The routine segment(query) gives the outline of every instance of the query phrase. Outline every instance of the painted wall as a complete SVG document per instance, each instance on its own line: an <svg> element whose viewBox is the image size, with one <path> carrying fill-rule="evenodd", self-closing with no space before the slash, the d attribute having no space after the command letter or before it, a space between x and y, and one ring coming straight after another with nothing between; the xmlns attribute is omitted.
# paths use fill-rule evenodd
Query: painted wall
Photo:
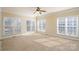
<svg viewBox="0 0 79 59"><path fill-rule="evenodd" d="M58 12L52 13L50 13L41 17L37 18L40 20L40 18L44 17L42 18L46 19L46 30L45 34L53 35L57 35L57 28L56 30L57 26L56 27L57 23L57 18L61 16L79 16L79 8L75 8L71 9ZM64 35L64 37L65 37L65 36Z"/></svg>

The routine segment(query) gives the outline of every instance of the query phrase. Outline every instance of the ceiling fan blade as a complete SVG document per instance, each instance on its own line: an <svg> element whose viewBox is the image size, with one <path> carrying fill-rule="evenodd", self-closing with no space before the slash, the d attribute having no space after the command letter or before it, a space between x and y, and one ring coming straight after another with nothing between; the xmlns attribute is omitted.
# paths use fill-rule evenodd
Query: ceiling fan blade
<svg viewBox="0 0 79 59"><path fill-rule="evenodd" d="M39 14L42 14L42 12L47 12L45 10L41 10L40 7L37 7L34 13L33 13L34 15L37 11Z"/></svg>
<svg viewBox="0 0 79 59"><path fill-rule="evenodd" d="M47 11L41 10L39 11L44 12L45 12Z"/></svg>

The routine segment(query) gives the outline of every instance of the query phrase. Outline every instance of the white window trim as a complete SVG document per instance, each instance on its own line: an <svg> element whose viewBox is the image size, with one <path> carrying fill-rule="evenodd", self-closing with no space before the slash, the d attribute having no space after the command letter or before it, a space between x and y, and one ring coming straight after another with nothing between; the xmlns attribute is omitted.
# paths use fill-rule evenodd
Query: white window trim
<svg viewBox="0 0 79 59"><path fill-rule="evenodd" d="M45 32L46 30L46 20L42 20L45 22L45 29L44 30L40 30L39 25L39 21L41 20L38 20L37 23L37 28L38 32Z"/></svg>
<svg viewBox="0 0 79 59"><path fill-rule="evenodd" d="M20 23L21 19L18 17L4 17L3 20L3 27L2 36L12 36L21 32L18 32L14 29L17 29L18 24L17 26L17 21L18 19ZM12 30L11 34L10 35L9 31L7 35L5 31L7 30L6 29L5 27L8 26L8 25L5 24L5 20L6 21L10 18L12 20L11 25L9 25L10 26ZM21 24L20 25L21 27ZM20 30L21 30L21 29L20 28Z"/></svg>
<svg viewBox="0 0 79 59"><path fill-rule="evenodd" d="M64 34L59 32L59 24L58 26L59 22L59 18L57 18L57 34L66 35Z"/></svg>
<svg viewBox="0 0 79 59"><path fill-rule="evenodd" d="M30 27L31 25L30 31L26 31L28 32L35 32L36 28L36 25L34 20L28 20L25 22L30 21L31 21ZM33 27L32 22L33 21L35 26L35 30L33 31L32 30L32 25ZM27 24L26 22L26 26L29 26ZM27 28L26 27L26 29L27 29Z"/></svg>
<svg viewBox="0 0 79 59"><path fill-rule="evenodd" d="M76 35L68 35L67 23L67 17L65 17L65 24L66 22L65 27L65 34L59 32L59 24L58 26L59 22L59 18L57 18L57 34L65 35L69 36L78 37L79 33L78 35L79 31L78 33L78 27L79 23L78 25L79 21L78 19L79 17L77 16L73 16L78 18L76 19L77 21L76 20L77 24Z"/></svg>

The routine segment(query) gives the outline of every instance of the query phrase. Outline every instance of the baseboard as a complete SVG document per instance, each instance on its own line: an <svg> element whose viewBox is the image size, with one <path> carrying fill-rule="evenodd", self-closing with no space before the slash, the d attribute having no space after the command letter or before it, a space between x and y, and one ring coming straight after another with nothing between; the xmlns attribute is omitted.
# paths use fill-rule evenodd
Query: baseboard
<svg viewBox="0 0 79 59"><path fill-rule="evenodd" d="M14 37L15 36L19 36L23 34L17 34L15 35L9 36L0 38L2 40L8 38Z"/></svg>
<svg viewBox="0 0 79 59"><path fill-rule="evenodd" d="M79 40L79 38L77 37L72 37L63 35L55 34L50 35L52 34L43 33L39 33L41 34L49 36L47 37L52 37L53 36L62 38L67 39ZM0 40L7 39L5 38L10 38L16 36L20 36L24 35L22 36L26 35L30 35L36 33L34 32L30 32L28 33L18 34L10 36L0 38Z"/></svg>
<svg viewBox="0 0 79 59"><path fill-rule="evenodd" d="M1 37L0 40L3 40L4 39L13 37L18 36L23 36L21 35L25 36L23 35L29 35L35 33L33 32L29 32L27 33L18 34L14 35L5 37Z"/></svg>
<svg viewBox="0 0 79 59"><path fill-rule="evenodd" d="M49 37L54 37L52 36L62 38L70 40L79 40L79 37L75 37L63 35L57 34L53 34L41 33L42 34L47 35Z"/></svg>

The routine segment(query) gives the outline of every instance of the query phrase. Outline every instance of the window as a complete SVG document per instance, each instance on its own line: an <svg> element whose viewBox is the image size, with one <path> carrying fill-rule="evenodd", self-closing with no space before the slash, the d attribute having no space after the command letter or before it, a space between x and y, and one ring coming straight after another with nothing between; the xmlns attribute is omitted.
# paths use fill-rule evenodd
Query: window
<svg viewBox="0 0 79 59"><path fill-rule="evenodd" d="M35 22L32 20L28 20L26 21L27 27L27 31L30 32L35 31Z"/></svg>
<svg viewBox="0 0 79 59"><path fill-rule="evenodd" d="M21 19L20 18L16 18L15 25L15 31L16 33L20 33L21 31Z"/></svg>
<svg viewBox="0 0 79 59"><path fill-rule="evenodd" d="M57 33L60 34L71 36L78 36L78 17L74 16L69 16L67 17L59 17L57 21Z"/></svg>
<svg viewBox="0 0 79 59"><path fill-rule="evenodd" d="M45 20L39 20L38 23L38 31L40 31L45 32L45 28L46 24Z"/></svg>
<svg viewBox="0 0 79 59"><path fill-rule="evenodd" d="M14 34L20 33L21 31L21 20L19 18L13 17L4 17L3 22L3 36L10 36Z"/></svg>
<svg viewBox="0 0 79 59"><path fill-rule="evenodd" d="M3 35L8 36L13 34L13 30L12 25L13 20L9 17L5 17L3 20Z"/></svg>
<svg viewBox="0 0 79 59"><path fill-rule="evenodd" d="M64 17L60 17L59 19L58 17L58 25L57 30L58 28L58 33L66 34L65 33L65 24L66 26L65 22L65 18Z"/></svg>
<svg viewBox="0 0 79 59"><path fill-rule="evenodd" d="M67 34L70 35L74 35L72 36L77 35L77 31L78 25L77 23L78 21L77 17L75 17L69 16L71 17L67 17Z"/></svg>

